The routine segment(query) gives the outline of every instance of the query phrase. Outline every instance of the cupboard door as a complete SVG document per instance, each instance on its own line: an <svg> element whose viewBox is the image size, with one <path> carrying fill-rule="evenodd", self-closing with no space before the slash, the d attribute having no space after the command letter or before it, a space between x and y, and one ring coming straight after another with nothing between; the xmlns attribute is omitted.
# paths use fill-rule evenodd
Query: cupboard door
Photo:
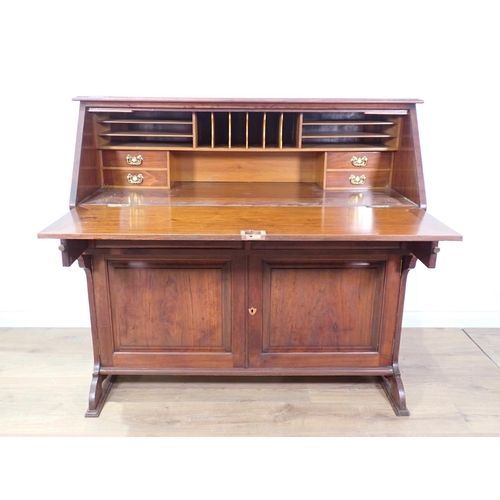
<svg viewBox="0 0 500 500"><path fill-rule="evenodd" d="M250 273L249 306L254 308L248 319L249 362L252 367L297 369L310 368L347 368L386 367L392 364L393 341L396 329L400 256L352 256L324 257L316 256L309 258L298 256L277 257L269 255L251 258Z"/></svg>
<svg viewBox="0 0 500 500"><path fill-rule="evenodd" d="M94 281L96 285L96 308L103 366L124 368L145 367L154 370L229 368L244 365L244 320L243 313L232 314L233 308L242 311L245 285L245 273L244 259L228 255L211 258L205 254L184 252L184 256L170 256L166 251L164 256L158 254L115 257L95 256L94 269Z"/></svg>

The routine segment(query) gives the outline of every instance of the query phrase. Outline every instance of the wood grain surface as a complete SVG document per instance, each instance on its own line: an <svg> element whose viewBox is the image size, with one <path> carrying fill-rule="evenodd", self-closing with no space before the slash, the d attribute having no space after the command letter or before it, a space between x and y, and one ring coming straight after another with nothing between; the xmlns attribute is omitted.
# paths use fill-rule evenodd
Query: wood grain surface
<svg viewBox="0 0 500 500"><path fill-rule="evenodd" d="M460 235L421 209L405 207L382 208L362 207L275 207L252 206L248 207L180 206L99 206L88 205L77 207L38 234L42 238L77 239L120 239L143 240L194 239L214 240L241 239L241 230L266 230L266 239L274 240L357 241L427 241L462 240Z"/></svg>

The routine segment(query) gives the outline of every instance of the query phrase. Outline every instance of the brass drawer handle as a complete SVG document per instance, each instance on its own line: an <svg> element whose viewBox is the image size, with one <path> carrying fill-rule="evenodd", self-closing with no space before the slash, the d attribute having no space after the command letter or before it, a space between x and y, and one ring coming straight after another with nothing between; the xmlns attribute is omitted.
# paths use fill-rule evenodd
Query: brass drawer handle
<svg viewBox="0 0 500 500"><path fill-rule="evenodd" d="M142 155L135 156L129 155L127 155L126 158L127 163L132 166L139 166L142 164L143 160L143 159Z"/></svg>
<svg viewBox="0 0 500 500"><path fill-rule="evenodd" d="M354 185L360 185L364 184L365 180L366 180L366 176L364 175L359 176L351 175L349 179L350 183Z"/></svg>
<svg viewBox="0 0 500 500"><path fill-rule="evenodd" d="M353 156L350 161L352 166L357 167L364 167L366 166L368 162L368 158L365 156L359 158L355 156Z"/></svg>
<svg viewBox="0 0 500 500"><path fill-rule="evenodd" d="M131 184L142 184L144 178L142 174L128 174L127 177L128 182Z"/></svg>

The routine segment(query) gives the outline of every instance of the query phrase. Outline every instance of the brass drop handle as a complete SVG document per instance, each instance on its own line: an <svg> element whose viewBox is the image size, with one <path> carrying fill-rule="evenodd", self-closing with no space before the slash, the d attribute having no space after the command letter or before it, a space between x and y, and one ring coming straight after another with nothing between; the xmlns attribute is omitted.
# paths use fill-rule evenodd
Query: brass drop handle
<svg viewBox="0 0 500 500"><path fill-rule="evenodd" d="M127 163L132 166L139 166L142 164L143 160L143 159L142 155L135 156L129 155L127 155L126 158Z"/></svg>
<svg viewBox="0 0 500 500"><path fill-rule="evenodd" d="M366 166L368 162L368 158L365 156L359 158L355 156L353 156L350 161L352 166L357 167L364 167Z"/></svg>
<svg viewBox="0 0 500 500"><path fill-rule="evenodd" d="M351 175L349 179L350 183L354 185L361 185L365 183L366 177L365 175L358 176L354 175Z"/></svg>
<svg viewBox="0 0 500 500"><path fill-rule="evenodd" d="M251 307L250 309L249 307L249 312L252 316L256 314L255 313L257 312L257 309L253 307Z"/></svg>
<svg viewBox="0 0 500 500"><path fill-rule="evenodd" d="M142 174L128 174L127 177L128 182L131 184L142 184L144 178Z"/></svg>

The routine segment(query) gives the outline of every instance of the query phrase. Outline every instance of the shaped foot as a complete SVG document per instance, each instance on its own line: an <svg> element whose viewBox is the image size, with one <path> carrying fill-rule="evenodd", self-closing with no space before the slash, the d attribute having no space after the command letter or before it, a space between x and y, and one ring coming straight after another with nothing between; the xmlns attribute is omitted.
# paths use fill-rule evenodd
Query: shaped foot
<svg viewBox="0 0 500 500"><path fill-rule="evenodd" d="M84 417L99 417L102 409L113 384L115 377L114 375L106 375L100 374L100 369L99 365L95 365L89 395L89 407Z"/></svg>
<svg viewBox="0 0 500 500"><path fill-rule="evenodd" d="M397 416L409 416L410 414L406 406L406 395L399 370L395 370L395 374L388 376L381 376L381 384Z"/></svg>

